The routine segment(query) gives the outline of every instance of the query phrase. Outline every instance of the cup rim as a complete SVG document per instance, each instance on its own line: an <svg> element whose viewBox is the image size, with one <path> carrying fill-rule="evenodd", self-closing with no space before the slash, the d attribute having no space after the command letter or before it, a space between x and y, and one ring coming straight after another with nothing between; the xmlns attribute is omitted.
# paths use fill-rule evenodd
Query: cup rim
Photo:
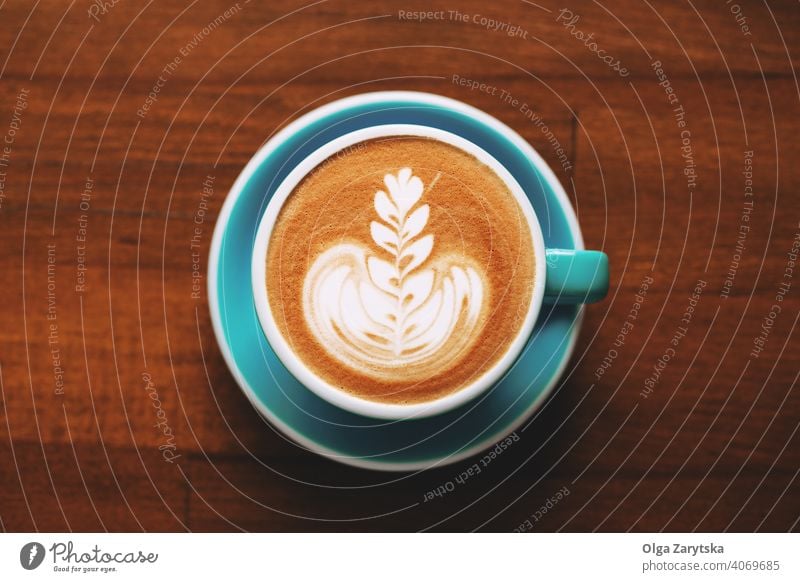
<svg viewBox="0 0 800 582"><path fill-rule="evenodd" d="M251 264L251 282L256 311L263 333L280 360L293 375L307 388L335 406L360 415L387 420L418 419L443 413L463 405L497 383L516 361L530 338L543 301L546 271L545 248L541 226L531 203L521 186L506 168L490 154L469 140L451 132L420 124L383 124L352 131L325 144L301 160L283 180L272 195L259 222L254 242ZM271 233L280 211L296 186L317 166L342 150L368 140L384 137L409 135L437 139L469 153L491 168L507 186L522 210L530 229L534 253L534 283L526 316L515 337L501 358L465 387L434 400L411 404L392 404L373 401L350 394L330 384L311 370L293 351L278 327L268 299L266 285L266 261Z"/></svg>

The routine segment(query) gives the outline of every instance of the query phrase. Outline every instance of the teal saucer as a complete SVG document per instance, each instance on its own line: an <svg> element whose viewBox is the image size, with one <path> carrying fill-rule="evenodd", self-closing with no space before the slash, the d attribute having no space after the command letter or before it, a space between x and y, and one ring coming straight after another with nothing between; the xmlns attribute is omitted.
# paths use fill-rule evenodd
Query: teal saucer
<svg viewBox="0 0 800 582"><path fill-rule="evenodd" d="M271 196L293 167L321 145L342 135L369 126L388 124L415 124L436 127L464 137L490 153L512 174L528 195L541 225L547 248L584 248L577 221L565 192L543 160L517 133L493 118L463 103L429 94L410 92L384 92L361 95L337 101L303 116L273 137L250 161L228 195L215 228L209 261L209 301L214 330L223 356L242 390L261 414L292 439L309 450L347 464L378 470L410 471L451 463L482 451L518 428L535 410L555 386L573 350L580 326L582 309L575 305L544 305L529 342L516 362L496 385L472 401L439 416L390 422L364 417L335 407L300 384L285 368L266 340L256 313L250 280L252 247L260 219Z"/></svg>

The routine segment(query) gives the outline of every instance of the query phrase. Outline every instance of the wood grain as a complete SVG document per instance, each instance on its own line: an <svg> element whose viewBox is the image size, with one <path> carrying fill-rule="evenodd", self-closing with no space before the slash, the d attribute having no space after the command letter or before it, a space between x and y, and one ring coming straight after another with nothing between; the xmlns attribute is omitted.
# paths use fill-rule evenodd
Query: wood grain
<svg viewBox="0 0 800 582"><path fill-rule="evenodd" d="M563 5L548 2L432 2L424 9L444 12L443 19L418 22L400 14L421 8L402 2L120 2L93 20L82 3L8 1L0 5L0 140L16 122L0 197L0 522L6 531L239 531L513 530L529 519L535 531L754 531L797 531L800 514L800 398L796 385L800 363L796 334L800 279L784 277L798 231L800 92L794 60L800 47L800 13L793 2L738 1L748 28L743 30L725 3L574 2L566 9L580 19L564 27ZM513 127L542 154L568 189L589 246L610 254L613 284L608 299L589 308L575 354L558 388L520 434L520 440L482 472L440 499L424 502L425 493L451 481L476 460L416 474L388 475L342 466L304 451L259 417L236 386L214 341L205 293L193 299L190 244L204 179L213 175L214 193L204 217L200 246L204 258L225 194L248 159L270 136L303 113L340 97L381 89L427 90L473 104ZM698 279L706 283L689 329L648 399L639 394L674 336ZM58 360L64 376L63 395L55 386L47 285L56 295ZM761 354L750 355L783 281L790 284ZM645 277L653 280L624 346L614 344ZM524 115L522 103L540 116L567 153L571 166L565 170L543 130ZM688 127L698 185L688 190L681 131ZM588 35L630 72L620 77L574 31ZM752 150L753 198L745 197L745 155ZM518 27L516 37L486 28L481 17ZM535 521L532 516L563 487L570 493ZM678 101L672 103L653 65L658 60ZM720 294L735 256L739 264L727 298ZM155 423L165 417L175 438L169 447ZM139 115L160 75L164 80L155 102ZM611 349L617 355L602 375L595 375ZM81 288L78 255L84 251L87 271ZM743 248L735 248L742 224L749 226ZM470 90L459 78L485 84L485 90ZM20 91L28 105L13 119ZM685 128L677 126L677 105L685 110ZM744 202L751 200L752 211L743 223ZM89 181L89 207L80 205Z"/></svg>

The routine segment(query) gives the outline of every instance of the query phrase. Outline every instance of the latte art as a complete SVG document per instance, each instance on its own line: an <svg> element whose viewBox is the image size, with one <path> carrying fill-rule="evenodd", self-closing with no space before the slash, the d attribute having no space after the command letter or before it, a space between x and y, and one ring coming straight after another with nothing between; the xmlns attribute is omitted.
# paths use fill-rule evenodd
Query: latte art
<svg viewBox="0 0 800 582"><path fill-rule="evenodd" d="M476 336L475 327L484 324L480 317L485 291L482 268L463 257L437 256L435 233L425 232L431 210L428 204L420 203L425 185L409 168L403 168L396 174L384 175L385 190L377 191L374 198L375 219L368 226L374 246L367 248L349 243L338 244L319 255L309 270L304 283L303 305L306 322L318 340L333 357L367 375L379 378L394 378L400 368L406 376L424 376L457 358ZM432 188L438 179L438 174L431 183Z"/></svg>
<svg viewBox="0 0 800 582"><path fill-rule="evenodd" d="M536 260L528 220L514 194L494 171L471 154L451 144L428 137L401 135L364 140L321 161L292 187L275 218L266 251L266 296L272 319L287 348L311 374L329 386L359 398L382 403L411 404L432 401L476 384L502 359L519 334L531 305Z"/></svg>

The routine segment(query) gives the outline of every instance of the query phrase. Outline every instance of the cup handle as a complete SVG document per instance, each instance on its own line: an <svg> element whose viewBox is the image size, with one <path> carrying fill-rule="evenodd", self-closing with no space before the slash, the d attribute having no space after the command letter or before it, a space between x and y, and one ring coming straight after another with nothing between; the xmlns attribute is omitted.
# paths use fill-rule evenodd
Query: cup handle
<svg viewBox="0 0 800 582"><path fill-rule="evenodd" d="M566 249L546 249L546 273L544 295L544 300L549 303L576 304L597 302L603 299L607 294L609 285L609 273L608 256L604 253L599 251Z"/></svg>

